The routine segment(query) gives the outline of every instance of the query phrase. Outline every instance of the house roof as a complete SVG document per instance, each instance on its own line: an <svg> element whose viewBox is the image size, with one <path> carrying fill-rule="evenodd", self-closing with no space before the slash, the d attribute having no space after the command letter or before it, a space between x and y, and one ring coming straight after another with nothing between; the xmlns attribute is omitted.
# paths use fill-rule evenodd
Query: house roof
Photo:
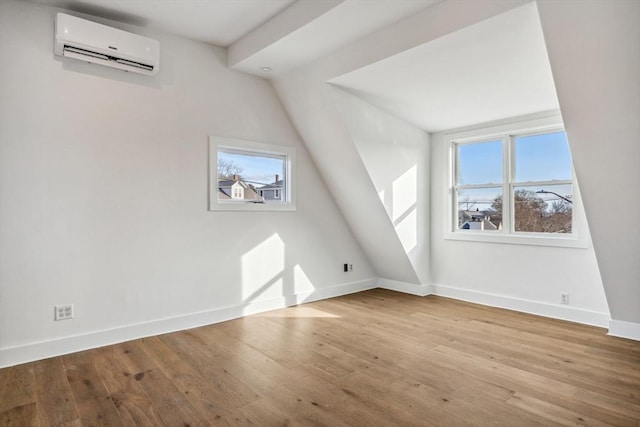
<svg viewBox="0 0 640 427"><path fill-rule="evenodd" d="M244 191L244 200L252 200L259 199L257 192L250 186L243 181L231 180L223 180L218 182L218 199L232 199L231 194L229 190L233 185L238 184L243 187Z"/></svg>
<svg viewBox="0 0 640 427"><path fill-rule="evenodd" d="M488 220L484 219L480 221L467 221L460 226L460 229L477 230L498 230L498 227Z"/></svg>
<svg viewBox="0 0 640 427"><path fill-rule="evenodd" d="M485 218L490 216L496 212L474 210L476 211L471 210L467 210L465 211L461 211L461 215L462 214L464 218L473 219L485 219Z"/></svg>
<svg viewBox="0 0 640 427"><path fill-rule="evenodd" d="M221 188L228 188L232 186L237 183L244 187L244 188L248 188L249 186L245 183L243 181L235 180L219 180L218 183L218 187Z"/></svg>
<svg viewBox="0 0 640 427"><path fill-rule="evenodd" d="M276 181L276 182L259 187L257 188L261 190L268 189L282 189L285 181L281 180Z"/></svg>

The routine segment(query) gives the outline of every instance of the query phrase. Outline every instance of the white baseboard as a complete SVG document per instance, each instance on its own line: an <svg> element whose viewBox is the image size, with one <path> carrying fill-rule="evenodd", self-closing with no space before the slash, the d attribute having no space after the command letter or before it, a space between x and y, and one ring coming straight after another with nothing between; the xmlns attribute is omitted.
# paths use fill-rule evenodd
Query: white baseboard
<svg viewBox="0 0 640 427"><path fill-rule="evenodd" d="M428 295L432 293L432 285L424 285L398 281L387 279L378 279L378 287L381 288L414 295L419 296L424 296Z"/></svg>
<svg viewBox="0 0 640 427"><path fill-rule="evenodd" d="M486 293L440 285L432 285L434 295L442 296L451 298L485 305L513 310L537 315L606 328L609 326L610 317L608 313L598 312L574 308L569 306L557 305Z"/></svg>
<svg viewBox="0 0 640 427"><path fill-rule="evenodd" d="M609 323L609 330L608 335L630 339L640 341L640 323L629 322L625 321L615 320L611 319Z"/></svg>
<svg viewBox="0 0 640 427"><path fill-rule="evenodd" d="M330 298L376 288L377 284L376 278L363 281L348 283L287 296L256 301L250 303L189 314L105 330L96 331L84 334L58 338L51 340L0 349L0 368L29 362L132 340L221 322L249 315L322 299Z"/></svg>
<svg viewBox="0 0 640 427"><path fill-rule="evenodd" d="M135 339L178 331L221 322L249 315L314 301L372 289L377 287L419 296L424 296L432 294L475 303L508 309L596 326L609 328L609 335L640 341L640 324L610 319L609 313L603 313L485 293L441 285L423 285L384 279L369 279L363 281L348 283L287 296L256 301L249 303L131 325L12 347L0 349L0 368L123 342Z"/></svg>

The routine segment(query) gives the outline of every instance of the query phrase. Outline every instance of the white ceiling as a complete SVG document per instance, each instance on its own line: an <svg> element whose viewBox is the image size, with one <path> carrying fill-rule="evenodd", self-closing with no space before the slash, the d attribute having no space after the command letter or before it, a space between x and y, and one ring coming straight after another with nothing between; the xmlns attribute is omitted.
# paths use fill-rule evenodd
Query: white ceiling
<svg viewBox="0 0 640 427"><path fill-rule="evenodd" d="M247 33L265 22L293 3L296 0L30 0L33 2L62 8L103 18L156 29L224 47L229 46Z"/></svg>
<svg viewBox="0 0 640 427"><path fill-rule="evenodd" d="M337 78L331 81L373 104L431 132L451 129L559 108L553 79L535 3L530 3L516 9Z"/></svg>
<svg viewBox="0 0 640 427"><path fill-rule="evenodd" d="M559 108L535 1L506 13L339 77L331 81L371 103L430 132L450 129ZM434 5L443 0L27 0L126 23L148 27L228 48L229 66L234 69L268 78L282 74L347 45L356 40ZM260 70L264 67L270 67L269 73Z"/></svg>
<svg viewBox="0 0 640 427"><path fill-rule="evenodd" d="M253 73L265 66L272 68L272 75L279 75L338 49L356 40L409 16L442 0L299 0L282 14L274 18L269 24L255 30L230 48L230 66L237 70ZM259 50L250 49L244 54L249 40L260 45ZM284 35L274 37L274 33L287 26L289 31ZM313 13L309 13L311 9L317 9ZM292 20L297 23L291 26Z"/></svg>
<svg viewBox="0 0 640 427"><path fill-rule="evenodd" d="M157 29L196 40L230 48L230 65L234 69L267 77L281 74L401 19L442 0L26 0L31 2L43 4L116 21ZM273 71L267 76L260 70L265 66Z"/></svg>

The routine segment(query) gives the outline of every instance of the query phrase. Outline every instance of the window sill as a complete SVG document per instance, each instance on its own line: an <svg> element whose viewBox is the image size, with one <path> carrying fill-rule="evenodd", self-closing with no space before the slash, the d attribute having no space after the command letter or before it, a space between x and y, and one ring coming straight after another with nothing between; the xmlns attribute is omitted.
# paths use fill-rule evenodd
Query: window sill
<svg viewBox="0 0 640 427"><path fill-rule="evenodd" d="M585 249L589 247L588 241L584 238L580 238L573 236L569 236L565 237L556 235L551 236L543 235L507 234L498 232L494 234L491 232L446 232L444 236L444 240L452 240L490 243L539 246L573 248L580 248Z"/></svg>
<svg viewBox="0 0 640 427"><path fill-rule="evenodd" d="M234 202L212 202L210 208L211 211L296 211L296 203L268 203Z"/></svg>

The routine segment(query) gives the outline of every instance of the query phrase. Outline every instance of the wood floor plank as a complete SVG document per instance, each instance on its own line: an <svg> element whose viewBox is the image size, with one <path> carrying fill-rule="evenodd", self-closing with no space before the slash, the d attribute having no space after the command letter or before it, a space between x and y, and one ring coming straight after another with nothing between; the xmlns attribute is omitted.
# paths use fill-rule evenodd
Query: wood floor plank
<svg viewBox="0 0 640 427"><path fill-rule="evenodd" d="M0 426L88 426L92 425L157 426L257 425L262 426L536 426L574 425L640 427L640 342L607 336L603 329L432 296L420 297L377 289L197 328L16 366L0 370Z"/></svg>
<svg viewBox="0 0 640 427"><path fill-rule="evenodd" d="M67 375L67 379L76 403L76 408L82 424L87 425L115 426L122 425L122 420L117 409L93 363L93 359L88 351L69 355L63 357L63 362Z"/></svg>
<svg viewBox="0 0 640 427"><path fill-rule="evenodd" d="M116 355L114 345L90 351L94 367L100 374L102 381L109 393L109 397L118 411L123 425L162 425L155 413L153 402L145 392L133 375L132 376Z"/></svg>
<svg viewBox="0 0 640 427"><path fill-rule="evenodd" d="M36 403L34 402L27 404L13 407L0 412L0 426L9 427L14 427L35 426L40 425L37 414Z"/></svg>
<svg viewBox="0 0 640 427"><path fill-rule="evenodd" d="M45 426L72 425L79 420L79 416L70 386L67 380L67 376L61 356L36 362L33 364L35 383L35 392L37 413L40 424Z"/></svg>
<svg viewBox="0 0 640 427"><path fill-rule="evenodd" d="M192 359L180 352L180 348L171 347L165 343L163 339L156 337L145 340L147 344L144 348L145 353L155 360L157 365L173 383L176 387L203 417L215 425L228 425L233 417L233 409L244 405L258 398L257 396L249 399L226 384L221 384L221 380L205 369L201 363L192 364ZM214 365L215 361L211 360L209 364Z"/></svg>
<svg viewBox="0 0 640 427"><path fill-rule="evenodd" d="M213 425L199 414L199 413L182 394L171 380L167 378L154 362L147 357L142 347L141 340L135 340L127 343L116 345L116 353L128 369L128 373L138 382L147 395L152 400L154 412L163 424L169 426L204 425Z"/></svg>
<svg viewBox="0 0 640 427"><path fill-rule="evenodd" d="M506 401L507 403L544 418L550 423L555 423L566 426L573 426L578 425L598 427L605 427L611 425L601 421L562 407L553 403L547 402L525 394L517 393Z"/></svg>
<svg viewBox="0 0 640 427"><path fill-rule="evenodd" d="M188 340L178 340L178 345L172 347L177 356L187 364L195 368L196 373L207 378L207 382L208 390L214 391L224 399L219 402L227 408L235 408L249 403L259 398L255 391L246 383L234 376L225 366L229 363L228 359L223 357L228 352L221 352L212 356L208 351L208 347L196 344L190 345ZM177 335L173 334L164 338L169 342L178 337ZM186 338L191 337L191 334L186 333L179 336ZM186 347L190 350L185 352Z"/></svg>
<svg viewBox="0 0 640 427"><path fill-rule="evenodd" d="M638 401L638 396L633 393L621 391L620 386L628 385L640 387L640 381L634 380L628 372L626 377L620 377L618 371L610 369L610 365L595 365L587 361L578 367L572 362L575 356L564 353L552 354L537 351L529 346L519 346L511 340L502 340L488 341L481 336L469 335L468 331L456 332L449 330L449 335L458 338L449 342L446 346L465 352L515 368L553 378L561 378L563 382L582 388L607 394L635 405ZM599 368L592 370L589 376L580 375L586 365Z"/></svg>
<svg viewBox="0 0 640 427"><path fill-rule="evenodd" d="M35 402L34 385L33 369L32 365L20 365L0 370L0 413L7 411L13 408L27 406Z"/></svg>
<svg viewBox="0 0 640 427"><path fill-rule="evenodd" d="M506 366L499 363L485 361L479 358L448 348L442 347L433 352L432 358L442 363L451 363L466 372L495 384L536 396L541 400L557 402L569 402L576 401L580 403L581 413L591 413L594 409L598 415L594 417L614 425L629 425L630 418L624 415L627 406L626 402L619 402L618 407L620 411L612 411L605 407L574 398L576 394L580 392L579 388L553 378L542 376ZM605 400L606 395L599 395Z"/></svg>

